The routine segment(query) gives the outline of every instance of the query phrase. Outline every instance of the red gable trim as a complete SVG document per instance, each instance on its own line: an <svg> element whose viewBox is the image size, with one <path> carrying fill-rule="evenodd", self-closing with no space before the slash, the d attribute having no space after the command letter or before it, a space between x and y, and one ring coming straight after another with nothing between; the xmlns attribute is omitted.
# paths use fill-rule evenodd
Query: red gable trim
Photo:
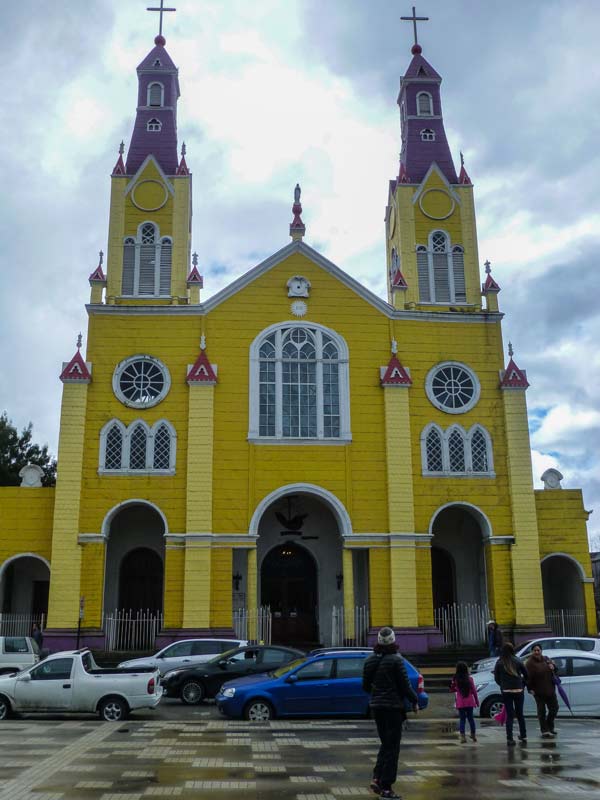
<svg viewBox="0 0 600 800"><path fill-rule="evenodd" d="M401 364L396 355L392 355L391 359L383 376L380 381L381 386L412 386L412 381L407 371Z"/></svg>
<svg viewBox="0 0 600 800"><path fill-rule="evenodd" d="M397 269L392 279L392 288L397 289L401 289L405 290L408 289L408 285L401 271Z"/></svg>
<svg viewBox="0 0 600 800"><path fill-rule="evenodd" d="M194 284L198 284L203 289L203 277L199 273L195 265L190 272L187 278L187 285L189 286Z"/></svg>
<svg viewBox="0 0 600 800"><path fill-rule="evenodd" d="M468 185L472 185L472 182L466 170L462 164L458 180L459 184Z"/></svg>
<svg viewBox="0 0 600 800"><path fill-rule="evenodd" d="M527 380L526 371L520 369L511 358L504 372L500 372L501 381L499 386L503 389L527 389L530 385Z"/></svg>
<svg viewBox="0 0 600 800"><path fill-rule="evenodd" d="M182 156L181 160L178 166L176 171L176 175L181 176L188 176L190 173L184 156Z"/></svg>
<svg viewBox="0 0 600 800"><path fill-rule="evenodd" d="M121 153L113 169L112 175L115 176L120 176L118 175L125 176L126 174L126 170Z"/></svg>
<svg viewBox="0 0 600 800"><path fill-rule="evenodd" d="M206 352L202 349L196 361L189 371L187 377L187 382L189 385L202 384L213 385L217 383L217 377L207 357Z"/></svg>
<svg viewBox="0 0 600 800"><path fill-rule="evenodd" d="M64 368L60 375L60 380L64 383L76 382L79 383L89 383L91 380L91 375L89 370L81 355L80 351L78 349L77 351L71 360Z"/></svg>
<svg viewBox="0 0 600 800"><path fill-rule="evenodd" d="M491 274L488 274L485 282L482 286L482 293L491 292L496 292L502 291L496 281L492 278Z"/></svg>
<svg viewBox="0 0 600 800"><path fill-rule="evenodd" d="M88 279L91 282L101 282L106 283L106 278L103 272L101 265L99 265L90 275Z"/></svg>

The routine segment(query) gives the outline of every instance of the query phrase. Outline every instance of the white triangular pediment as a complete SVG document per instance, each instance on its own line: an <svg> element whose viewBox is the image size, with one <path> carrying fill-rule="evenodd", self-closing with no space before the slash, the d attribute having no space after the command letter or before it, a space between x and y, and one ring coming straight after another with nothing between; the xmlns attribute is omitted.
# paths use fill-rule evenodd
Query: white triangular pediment
<svg viewBox="0 0 600 800"><path fill-rule="evenodd" d="M149 154L144 160L126 187L124 193L126 197L129 194L137 183L140 176L149 164L152 163L156 168L169 193L174 197L174 188L156 159L153 154Z"/></svg>
<svg viewBox="0 0 600 800"><path fill-rule="evenodd" d="M426 188L427 183L431 175L435 174L440 177L448 192L458 205L462 205L460 198L436 162L433 162L419 185L412 198L413 204L416 204Z"/></svg>

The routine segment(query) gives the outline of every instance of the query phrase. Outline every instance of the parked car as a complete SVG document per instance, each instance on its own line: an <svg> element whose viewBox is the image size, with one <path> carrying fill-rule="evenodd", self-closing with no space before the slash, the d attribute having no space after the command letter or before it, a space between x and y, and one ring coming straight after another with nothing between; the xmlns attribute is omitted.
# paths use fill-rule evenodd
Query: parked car
<svg viewBox="0 0 600 800"><path fill-rule="evenodd" d="M19 671L35 664L40 660L40 651L38 646L33 638L26 636L0 636L0 675Z"/></svg>
<svg viewBox="0 0 600 800"><path fill-rule="evenodd" d="M584 637L546 637L529 641L521 645L516 651L516 655L520 658L526 658L531 652L535 645L540 645L543 650L569 649L578 650L600 654L600 638ZM474 662L471 667L471 672L474 673L493 669L498 657L490 657Z"/></svg>
<svg viewBox="0 0 600 800"><path fill-rule="evenodd" d="M174 669L190 666L207 661L231 649L243 646L248 644L247 640L206 638L183 640L167 645L153 656L142 657L121 662L118 666L125 669L141 667L150 667L159 669L162 676Z"/></svg>
<svg viewBox="0 0 600 800"><path fill-rule="evenodd" d="M575 649L555 649L551 648L542 652L554 661L564 690L569 700L573 713L578 715L593 716L600 715L600 653L587 652ZM473 676L480 700L480 716L489 717L498 713L503 706L500 690L494 679L493 670L478 672ZM533 695L525 691L524 713L530 715L536 715L536 705ZM559 696L559 707L564 713L564 703Z"/></svg>
<svg viewBox="0 0 600 800"><path fill-rule="evenodd" d="M232 649L194 668L189 668L173 670L165 675L163 681L164 691L168 697L179 697L183 703L191 705L200 703L203 699L215 697L223 683L234 678L268 672L303 656L303 651L274 645L255 645Z"/></svg>
<svg viewBox="0 0 600 800"><path fill-rule="evenodd" d="M299 659L266 675L249 676L225 683L216 697L217 705L221 713L229 717L244 718L255 721L265 721L275 717L296 716L325 717L340 716L367 716L369 712L369 696L362 688L362 678L364 663L367 657L372 654L372 650L354 651L332 650ZM419 709L427 708L429 698L424 689L423 677L410 662L404 658L409 679L418 697Z"/></svg>
<svg viewBox="0 0 600 800"><path fill-rule="evenodd" d="M36 665L16 674L0 677L0 722L15 712L57 712L98 713L101 719L107 721L123 721L131 710L157 707L162 695L159 670L150 668L125 671L121 669L102 669L97 666L91 653L86 650L55 653Z"/></svg>

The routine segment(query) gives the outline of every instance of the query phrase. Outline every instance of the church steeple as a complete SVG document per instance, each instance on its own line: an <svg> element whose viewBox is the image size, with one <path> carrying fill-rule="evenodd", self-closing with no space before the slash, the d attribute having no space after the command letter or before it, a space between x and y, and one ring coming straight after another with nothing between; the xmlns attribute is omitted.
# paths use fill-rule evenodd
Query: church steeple
<svg viewBox="0 0 600 800"><path fill-rule="evenodd" d="M153 155L166 175L175 175L178 165L177 138L177 102L180 95L178 76L178 70L165 48L166 39L160 33L155 39L155 46L147 55L137 68L138 80L138 98L136 118L126 163L126 171L128 175L134 175L148 155Z"/></svg>

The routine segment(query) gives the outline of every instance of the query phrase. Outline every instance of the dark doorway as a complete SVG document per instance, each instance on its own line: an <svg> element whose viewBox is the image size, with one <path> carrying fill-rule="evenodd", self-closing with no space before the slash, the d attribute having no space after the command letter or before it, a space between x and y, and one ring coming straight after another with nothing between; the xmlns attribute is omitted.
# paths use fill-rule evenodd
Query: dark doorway
<svg viewBox="0 0 600 800"><path fill-rule="evenodd" d="M32 614L37 617L43 614L46 618L48 610L49 586L49 581L35 580L33 582L32 605Z"/></svg>
<svg viewBox="0 0 600 800"><path fill-rule="evenodd" d="M282 644L309 644L318 642L317 617L317 573L315 561L307 550L293 543L287 543L273 548L263 560L261 572L261 605L270 607L272 614L272 642Z"/></svg>
<svg viewBox="0 0 600 800"><path fill-rule="evenodd" d="M454 560L450 554L442 548L433 546L431 551L432 569L433 609L440 609L451 605L456 601L455 588L455 577Z"/></svg>
<svg viewBox="0 0 600 800"><path fill-rule="evenodd" d="M161 558L154 550L147 548L135 548L125 555L121 562L119 580L119 608L128 611L145 611L158 612L162 611L163 603L163 563Z"/></svg>

